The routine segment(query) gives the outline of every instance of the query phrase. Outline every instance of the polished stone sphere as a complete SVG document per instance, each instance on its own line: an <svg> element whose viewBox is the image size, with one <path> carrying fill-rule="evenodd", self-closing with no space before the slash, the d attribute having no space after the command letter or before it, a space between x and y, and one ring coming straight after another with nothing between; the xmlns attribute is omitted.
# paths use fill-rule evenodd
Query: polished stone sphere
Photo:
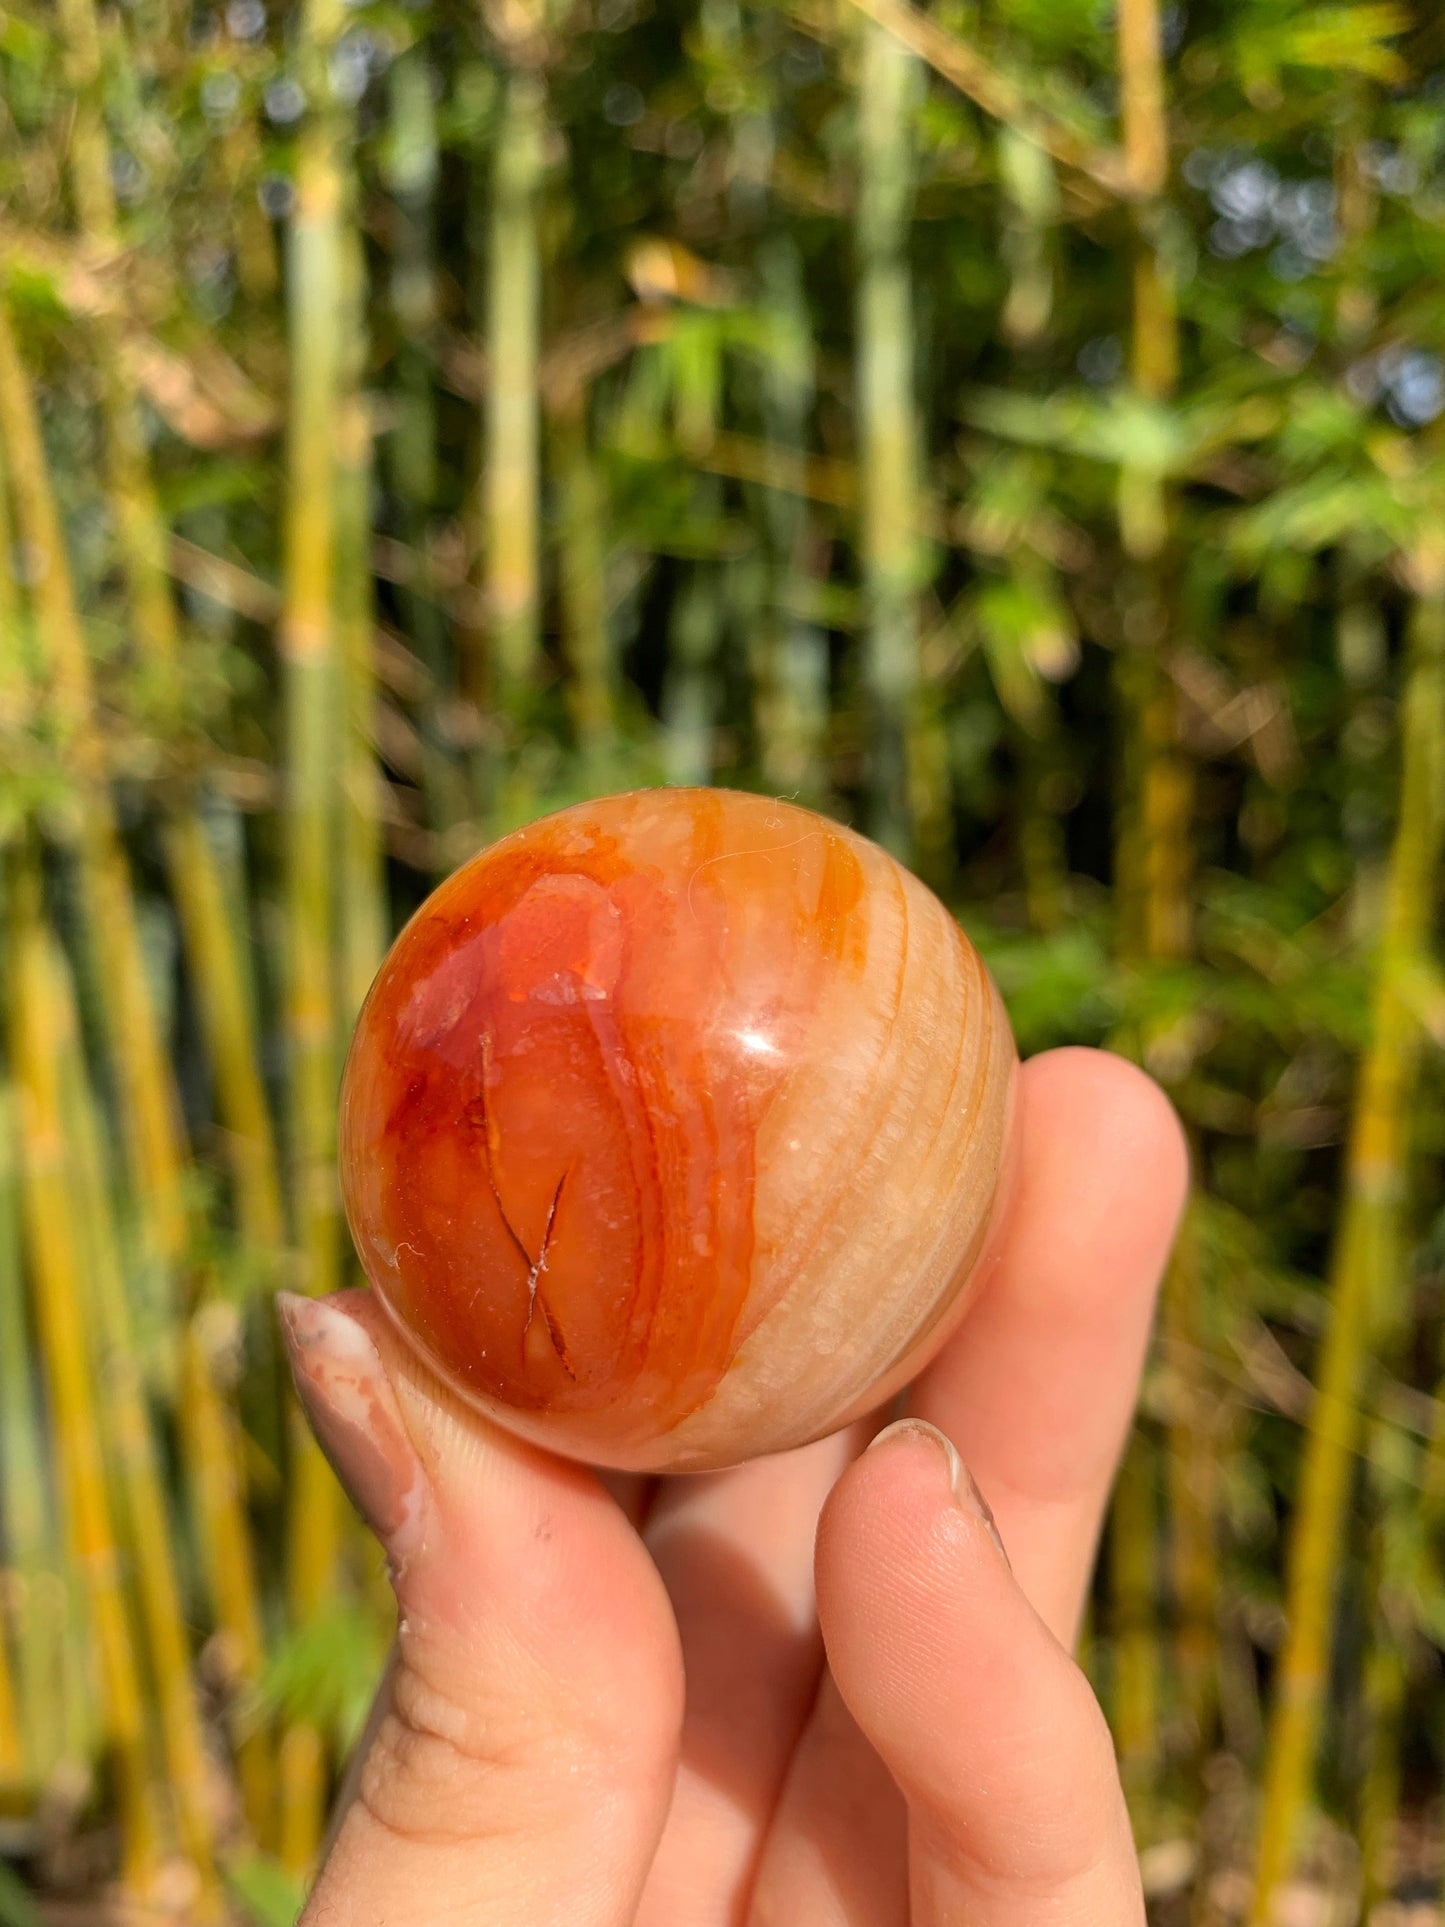
<svg viewBox="0 0 1445 1927"><path fill-rule="evenodd" d="M341 1163L347 1213L366 1272L397 1323L435 1372L503 1425L555 1450L606 1466L646 1470L704 1469L803 1443L879 1404L923 1365L958 1322L979 1272L1011 1135L1016 1052L998 994L974 949L934 895L881 849L823 817L783 802L715 789L641 791L570 807L503 838L442 883L402 932L375 981L357 1025L341 1096Z"/></svg>

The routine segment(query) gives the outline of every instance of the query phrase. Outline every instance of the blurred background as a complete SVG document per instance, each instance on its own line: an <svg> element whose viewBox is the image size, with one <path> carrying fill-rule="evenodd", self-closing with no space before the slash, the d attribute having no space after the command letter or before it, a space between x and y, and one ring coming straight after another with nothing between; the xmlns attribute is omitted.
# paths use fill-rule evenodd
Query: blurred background
<svg viewBox="0 0 1445 1927"><path fill-rule="evenodd" d="M713 781L795 797L877 835L954 906L999 976L1024 1049L1081 1040L1140 1058L1186 1118L1198 1176L1101 1562L1085 1657L1113 1722L1160 1927L1441 1923L1445 1683L1445 989L1436 936L1445 789L1445 24L1390 0L932 0L294 0L7 0L0 18L0 994L0 1922L290 1921L389 1634L384 1579L288 1406L269 1294L351 1279L334 1178L334 1092L351 1020L390 934L439 876L506 827L581 796L639 784Z"/></svg>

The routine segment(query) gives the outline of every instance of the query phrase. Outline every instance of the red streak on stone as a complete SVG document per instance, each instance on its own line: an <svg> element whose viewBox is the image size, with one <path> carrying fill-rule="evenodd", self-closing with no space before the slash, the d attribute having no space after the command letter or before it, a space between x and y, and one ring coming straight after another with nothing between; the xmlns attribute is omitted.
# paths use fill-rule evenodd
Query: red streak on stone
<svg viewBox="0 0 1445 1927"><path fill-rule="evenodd" d="M768 1105L805 1048L821 990L832 975L864 971L868 921L862 869L849 840L816 817L764 799L713 791L660 791L579 806L537 823L485 851L438 889L400 937L368 997L348 1063L342 1105L342 1169L351 1224L371 1280L438 1366L458 1384L523 1410L585 1416L598 1443L656 1433L704 1402L742 1339L765 1313L753 1272L755 1141Z"/></svg>

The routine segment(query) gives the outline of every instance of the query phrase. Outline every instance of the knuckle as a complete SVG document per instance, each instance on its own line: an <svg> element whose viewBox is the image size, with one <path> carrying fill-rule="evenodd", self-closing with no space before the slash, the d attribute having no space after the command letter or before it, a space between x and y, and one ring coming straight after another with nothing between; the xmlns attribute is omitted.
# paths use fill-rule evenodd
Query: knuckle
<svg viewBox="0 0 1445 1927"><path fill-rule="evenodd" d="M615 1720L586 1695L554 1681L536 1682L518 1656L477 1669L455 1654L403 1638L386 1717L381 1721L359 1777L358 1799L378 1828L412 1842L439 1845L555 1828L574 1808L592 1806L601 1785L613 1789L656 1769L655 1748L640 1740L646 1725Z"/></svg>
<svg viewBox="0 0 1445 1927"><path fill-rule="evenodd" d="M527 1802L519 1796L544 1764L554 1770L566 1738L552 1730L541 1705L526 1714L508 1696L485 1692L471 1679L465 1700L414 1657L403 1657L394 1677L389 1709L377 1732L360 1778L359 1798L375 1822L385 1830L418 1842L444 1844L505 1831L525 1821Z"/></svg>

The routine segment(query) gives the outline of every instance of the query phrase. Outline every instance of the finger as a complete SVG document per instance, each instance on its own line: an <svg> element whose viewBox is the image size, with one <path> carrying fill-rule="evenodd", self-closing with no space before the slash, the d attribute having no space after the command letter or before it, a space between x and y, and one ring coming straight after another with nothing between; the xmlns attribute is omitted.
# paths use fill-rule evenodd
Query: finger
<svg viewBox="0 0 1445 1927"><path fill-rule="evenodd" d="M323 1448L387 1551L400 1611L390 1695L303 1920L360 1927L427 1918L455 1926L620 1927L631 1921L666 1811L682 1707L677 1637L664 1591L634 1532L591 1476L511 1440L468 1410L413 1360L365 1292L319 1301L282 1297L280 1308L298 1390Z"/></svg>
<svg viewBox="0 0 1445 1927"><path fill-rule="evenodd" d="M958 1334L912 1391L911 1409L950 1433L991 1494L1023 1589L1059 1637L1072 1641L1111 1479L1132 1409L1154 1298L1186 1187L1187 1159L1179 1123L1157 1087L1123 1060L1095 1051L1064 1050L1042 1054L1020 1067L1017 1165L995 1271ZM839 1920L874 1927L868 1894L876 1875L856 1828L844 1819L855 1785L876 1779L877 1763L862 1735L842 1727L825 1747L804 1735L759 1873L757 1920L807 1916L806 1870L826 1866L828 1901Z"/></svg>
<svg viewBox="0 0 1445 1927"><path fill-rule="evenodd" d="M998 1268L957 1336L915 1387L908 1409L946 1432L989 1494L1021 1585L1056 1634L1068 1644L1074 1639L1108 1494L1133 1411L1157 1289L1182 1209L1188 1177L1187 1148L1176 1115L1158 1087L1127 1061L1102 1052L1070 1048L1042 1054L1021 1067L1022 1151Z"/></svg>
<svg viewBox="0 0 1445 1927"><path fill-rule="evenodd" d="M820 1519L816 1570L820 1613L832 1673L859 1726L893 1774L908 1804L912 1927L965 1921L976 1927L1144 1927L1144 1908L1131 1832L1108 1729L1086 1680L1032 1606L1011 1571L987 1507L951 1445L931 1429L908 1419L888 1431L839 1482Z"/></svg>
<svg viewBox="0 0 1445 1927"><path fill-rule="evenodd" d="M856 1430L798 1450L708 1477L675 1481L664 1489L649 1517L644 1536L673 1603L684 1658L686 1705L672 1807L639 1912L638 1927L722 1927L737 1920L794 1746L815 1696L823 1660L814 1598L813 1545L819 1510L836 1477L863 1442Z"/></svg>
<svg viewBox="0 0 1445 1927"><path fill-rule="evenodd" d="M861 1731L841 1697L831 1673L825 1671L810 1719L797 1747L755 1877L747 1927L875 1927L907 1927L909 1912L907 1873L907 1813L895 1779Z"/></svg>

